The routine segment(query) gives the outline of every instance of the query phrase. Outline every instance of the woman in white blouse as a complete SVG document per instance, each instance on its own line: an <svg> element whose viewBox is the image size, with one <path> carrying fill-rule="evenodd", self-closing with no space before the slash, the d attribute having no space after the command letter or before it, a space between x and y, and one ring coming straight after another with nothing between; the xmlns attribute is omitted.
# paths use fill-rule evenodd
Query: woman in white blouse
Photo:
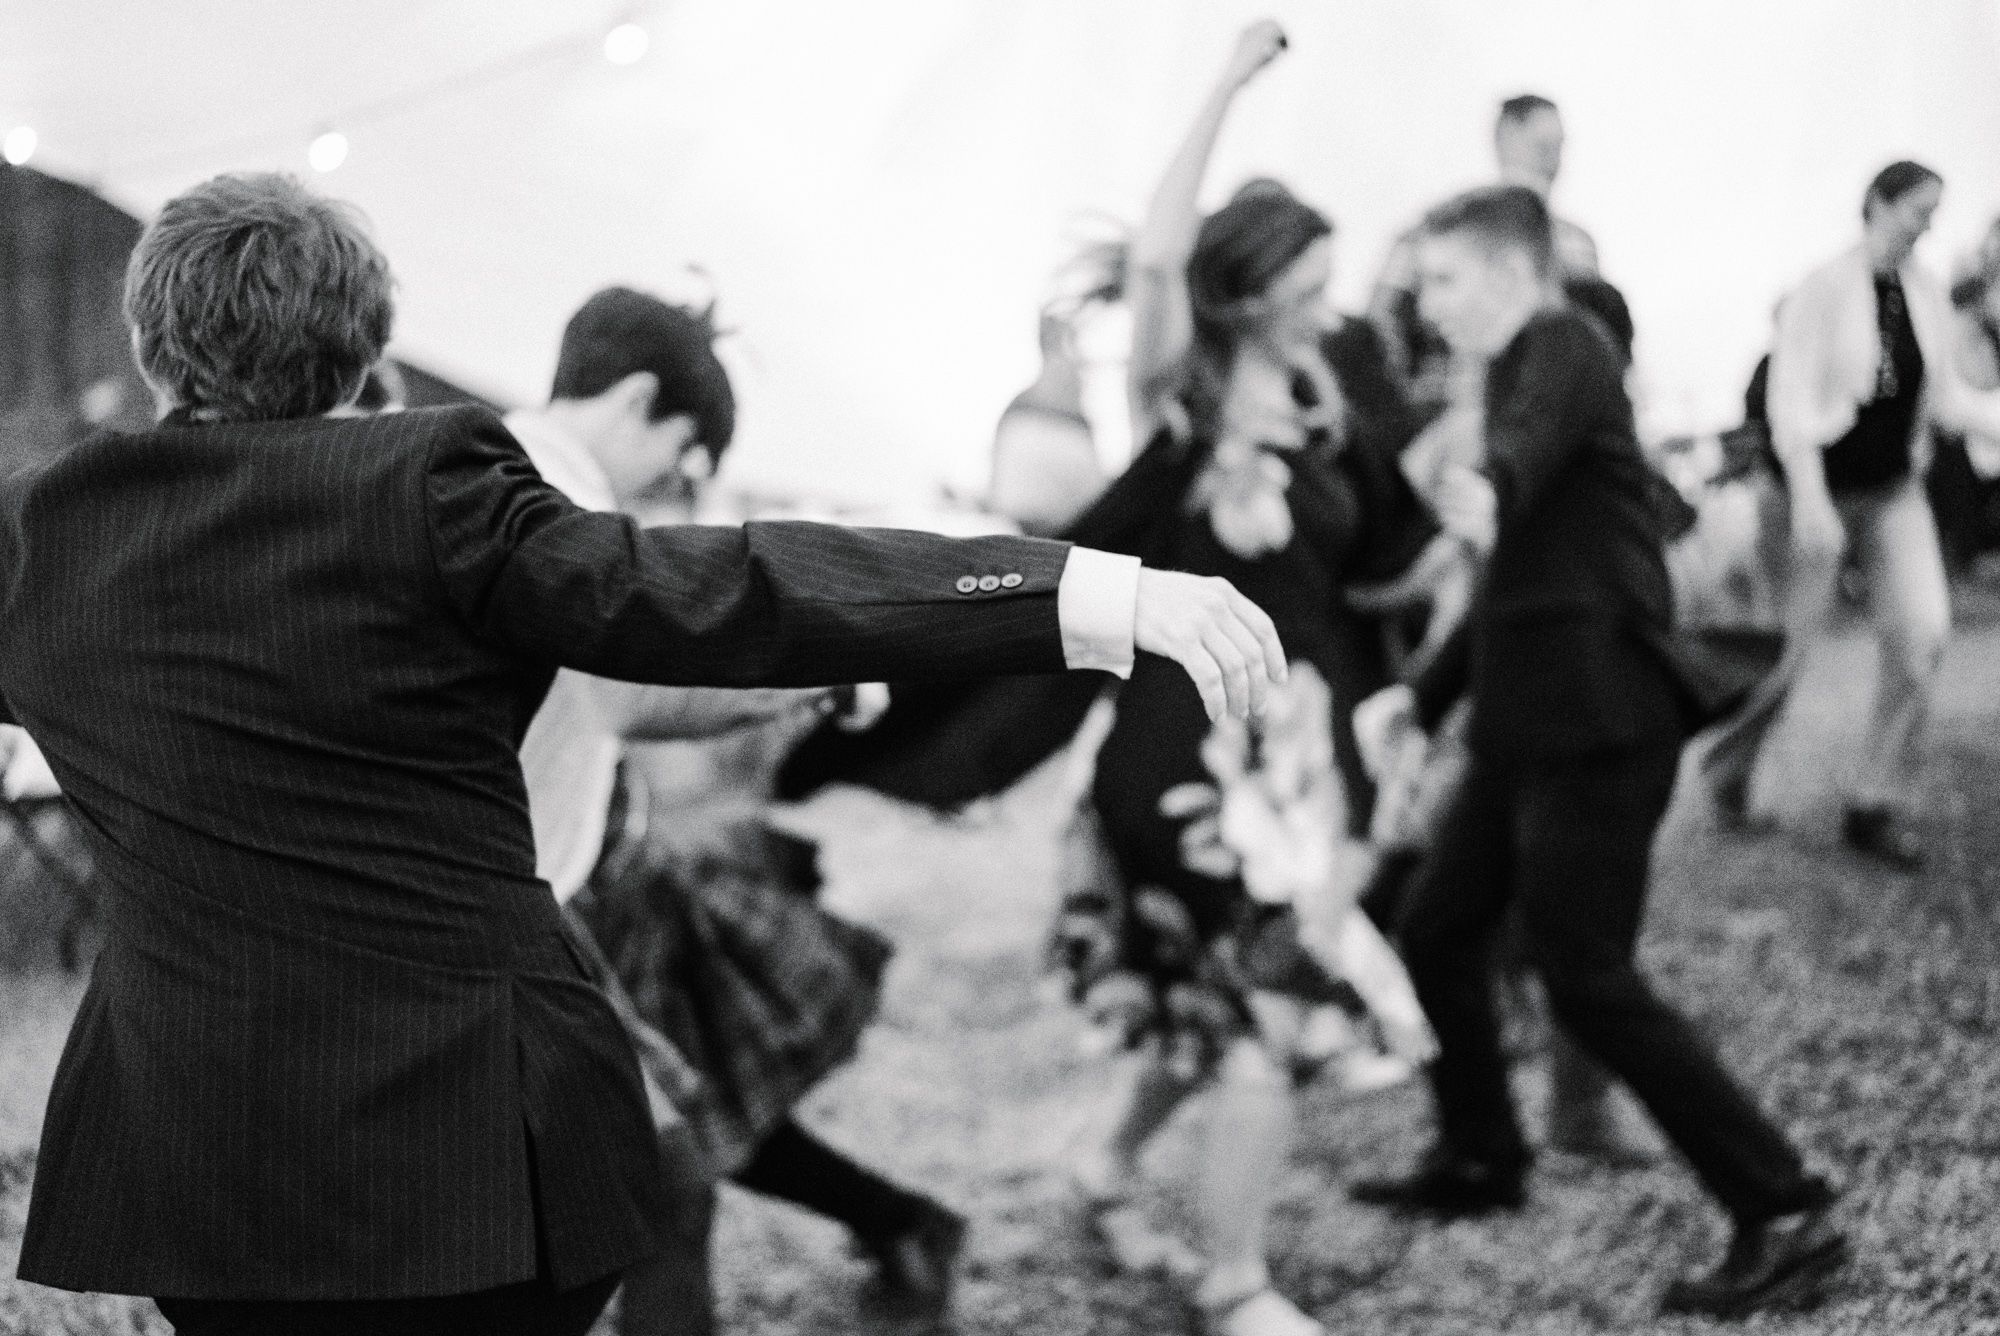
<svg viewBox="0 0 2000 1336"><path fill-rule="evenodd" d="M1801 658L1827 622L1844 553L1851 545L1868 582L1881 665L1865 751L1847 791L1842 837L1854 849L1906 870L1921 865L1924 851L1907 806L1917 796L1924 735L1949 629L1949 597L1936 526L1924 493L1933 426L1979 434L2000 431L2000 392L1974 390L1961 373L1947 294L1913 256L1943 195L1942 177L1918 163L1901 160L1878 173L1863 196L1861 241L1812 271L1782 302L1771 361L1769 405L1772 436L1791 498L1791 556L1788 661L1721 732L1702 763L1704 776L1724 821L1739 825L1749 820L1750 781L1760 746L1783 705Z"/></svg>

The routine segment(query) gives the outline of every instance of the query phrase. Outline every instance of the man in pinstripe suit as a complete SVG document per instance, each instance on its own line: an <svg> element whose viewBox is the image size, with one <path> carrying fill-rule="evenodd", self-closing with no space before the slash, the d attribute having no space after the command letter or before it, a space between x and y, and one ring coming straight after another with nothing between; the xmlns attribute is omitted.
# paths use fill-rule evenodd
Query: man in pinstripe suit
<svg viewBox="0 0 2000 1336"><path fill-rule="evenodd" d="M0 487L0 697L46 752L101 868L107 936L55 1081L20 1262L22 1279L73 1289L152 1295L181 1332L582 1332L626 1266L654 1251L665 1189L639 1075L624 1033L568 946L535 856L515 748L557 666L659 683L768 686L1128 667L1137 649L1185 663L1215 710L1252 711L1284 662L1268 620L1230 588L1058 544L776 524L643 530L621 516L580 510L542 480L495 416L476 408L343 416L390 332L389 270L351 213L282 177L220 177L169 203L135 250L125 297L139 364L168 412L153 431L97 437Z"/></svg>

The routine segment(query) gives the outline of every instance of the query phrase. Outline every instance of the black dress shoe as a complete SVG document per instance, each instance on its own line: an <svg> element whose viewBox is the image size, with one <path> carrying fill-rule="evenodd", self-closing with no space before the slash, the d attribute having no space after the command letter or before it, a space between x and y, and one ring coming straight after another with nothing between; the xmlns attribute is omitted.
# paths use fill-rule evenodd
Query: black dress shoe
<svg viewBox="0 0 2000 1336"><path fill-rule="evenodd" d="M873 1306L888 1313L905 1317L941 1317L949 1310L957 1260L963 1247L967 1226L966 1219L933 1200L926 1199L916 1208L912 1222L899 1233L860 1241L862 1251L876 1262L877 1272L870 1296Z"/></svg>
<svg viewBox="0 0 2000 1336"><path fill-rule="evenodd" d="M1737 1318L1759 1310L1808 1308L1822 1297L1829 1283L1850 1259L1847 1240L1833 1219L1834 1204L1830 1197L1822 1204L1751 1225L1739 1225L1724 1259L1708 1274L1682 1279L1669 1287L1662 1300L1662 1313L1703 1315L1718 1318Z"/></svg>
<svg viewBox="0 0 2000 1336"><path fill-rule="evenodd" d="M1922 842L1906 822L1886 807L1853 807L1845 811L1842 830L1844 842L1852 849L1880 860L1902 871L1917 871L1924 866L1926 855Z"/></svg>
<svg viewBox="0 0 2000 1336"><path fill-rule="evenodd" d="M1525 1200L1525 1162L1504 1165L1433 1148L1409 1175L1398 1178L1359 1180L1350 1186L1350 1195L1355 1201L1444 1218L1453 1218L1521 1208Z"/></svg>

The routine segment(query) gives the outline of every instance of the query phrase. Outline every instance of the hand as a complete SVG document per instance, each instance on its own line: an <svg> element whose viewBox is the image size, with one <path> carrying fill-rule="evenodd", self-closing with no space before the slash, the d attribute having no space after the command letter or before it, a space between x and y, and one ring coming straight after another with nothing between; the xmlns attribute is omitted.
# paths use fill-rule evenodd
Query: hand
<svg viewBox="0 0 2000 1336"><path fill-rule="evenodd" d="M1274 20L1264 19L1250 24L1240 35L1225 72L1225 83L1232 88L1240 88L1277 57L1289 45L1284 31Z"/></svg>
<svg viewBox="0 0 2000 1336"><path fill-rule="evenodd" d="M1497 534L1497 496L1490 481L1473 469L1458 464L1447 464L1440 472L1433 498L1433 502L1443 528L1481 554L1491 551Z"/></svg>
<svg viewBox="0 0 2000 1336"><path fill-rule="evenodd" d="M1352 722L1357 745L1365 768L1371 776L1379 778L1384 772L1394 743L1403 732L1415 726L1416 702L1414 691L1408 685L1395 684L1373 693L1355 708Z"/></svg>
<svg viewBox="0 0 2000 1336"><path fill-rule="evenodd" d="M1269 686L1285 682L1288 672L1285 653L1269 616L1222 579L1145 568L1140 571L1135 612L1135 648L1175 660L1187 671L1199 691L1211 722L1226 712L1243 719L1262 711Z"/></svg>

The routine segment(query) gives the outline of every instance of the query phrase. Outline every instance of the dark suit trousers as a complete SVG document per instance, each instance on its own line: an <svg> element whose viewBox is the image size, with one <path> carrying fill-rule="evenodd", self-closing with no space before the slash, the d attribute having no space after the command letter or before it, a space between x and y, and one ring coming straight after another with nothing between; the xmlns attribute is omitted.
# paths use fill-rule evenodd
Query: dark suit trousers
<svg viewBox="0 0 2000 1336"><path fill-rule="evenodd" d="M585 1336L610 1298L618 1279L613 1275L564 1292L556 1292L545 1278L466 1295L368 1301L229 1301L159 1298L156 1303L178 1336L416 1336Z"/></svg>
<svg viewBox="0 0 2000 1336"><path fill-rule="evenodd" d="M1738 1220L1762 1219L1807 1205L1810 1191L1798 1154L1733 1079L1687 1020L1653 993L1636 968L1635 948L1644 912L1652 839L1673 790L1680 745L1665 741L1622 750L1515 763L1476 758L1401 919L1402 946L1417 993L1439 1037L1441 1052L1431 1070L1443 1143L1453 1151L1497 1165L1523 1165L1529 1156L1510 1096L1493 993L1493 956L1510 904L1517 904L1528 962L1542 977L1558 1019L1581 1046L1627 1083L1713 1195Z"/></svg>

